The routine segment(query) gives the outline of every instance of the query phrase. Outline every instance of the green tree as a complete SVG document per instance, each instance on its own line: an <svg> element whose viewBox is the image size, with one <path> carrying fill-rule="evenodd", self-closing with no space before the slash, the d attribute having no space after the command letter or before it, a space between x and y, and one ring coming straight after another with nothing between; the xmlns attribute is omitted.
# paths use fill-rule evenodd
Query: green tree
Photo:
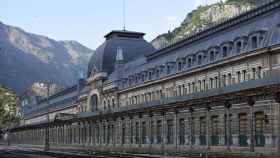
<svg viewBox="0 0 280 158"><path fill-rule="evenodd" d="M16 108L17 98L16 94L12 91L8 89L1 85L0 86L0 129L4 127L10 123L14 122L19 121L19 116L17 116L17 112Z"/></svg>

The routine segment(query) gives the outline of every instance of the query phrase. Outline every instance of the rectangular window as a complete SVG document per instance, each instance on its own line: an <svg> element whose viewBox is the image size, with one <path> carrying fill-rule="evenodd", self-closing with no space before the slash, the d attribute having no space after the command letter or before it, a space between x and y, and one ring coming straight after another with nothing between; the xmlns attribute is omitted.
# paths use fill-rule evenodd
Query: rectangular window
<svg viewBox="0 0 280 158"><path fill-rule="evenodd" d="M257 75L259 79L263 77L261 77L262 67L258 67L258 70Z"/></svg>
<svg viewBox="0 0 280 158"><path fill-rule="evenodd" d="M247 74L246 70L241 71L243 72L243 82L245 82L247 78L246 76Z"/></svg>
<svg viewBox="0 0 280 158"><path fill-rule="evenodd" d="M254 68L252 68L252 79L255 80L256 78L256 69Z"/></svg>
<svg viewBox="0 0 280 158"><path fill-rule="evenodd" d="M151 140L151 144L155 144L154 138L156 133L155 134L156 129L155 131L155 124L153 120L151 123L151 136L150 140L151 138L150 142Z"/></svg>
<svg viewBox="0 0 280 158"><path fill-rule="evenodd" d="M126 143L125 139L126 135L126 130L125 132L126 126L125 128L125 124L126 123L122 124L122 144L125 144Z"/></svg>
<svg viewBox="0 0 280 158"><path fill-rule="evenodd" d="M168 120L167 123L167 144L173 144L173 131L174 129L173 124L173 120Z"/></svg>
<svg viewBox="0 0 280 158"><path fill-rule="evenodd" d="M223 86L226 86L226 75L223 75Z"/></svg>
<svg viewBox="0 0 280 158"><path fill-rule="evenodd" d="M200 145L206 145L206 117L200 117L200 126L199 130L200 134L199 138L200 140Z"/></svg>
<svg viewBox="0 0 280 158"><path fill-rule="evenodd" d="M241 81L241 75L239 70L237 73L237 82L240 83Z"/></svg>
<svg viewBox="0 0 280 158"><path fill-rule="evenodd" d="M246 146L248 145L247 141L248 127L249 123L248 125L247 113L242 113L240 114L239 115L239 142L240 146Z"/></svg>
<svg viewBox="0 0 280 158"><path fill-rule="evenodd" d="M146 126L146 122L142 122L142 144L146 144L147 143L146 139L147 135Z"/></svg>
<svg viewBox="0 0 280 158"><path fill-rule="evenodd" d="M214 87L213 84L214 86L213 82L213 78L210 78L210 88L212 88Z"/></svg>
<svg viewBox="0 0 280 158"><path fill-rule="evenodd" d="M212 116L211 121L211 129L212 127L211 132L212 130L211 139L212 145L219 145L219 140L220 130L219 126L220 128L219 121L219 117L217 116Z"/></svg>
<svg viewBox="0 0 280 158"><path fill-rule="evenodd" d="M225 127L224 131L225 139L224 137L225 141L225 145L226 145L228 140L227 135L229 135L230 139L229 141L231 146L232 142L232 114L229 114L229 120L227 123L227 115L225 115L224 120ZM227 128L229 128L229 133L227 133ZM228 123L229 121L229 125L227 125Z"/></svg>
<svg viewBox="0 0 280 158"><path fill-rule="evenodd" d="M256 112L255 115L255 135L256 133L255 138L256 146L264 146L265 144L264 127L265 129L265 117L264 112Z"/></svg>
<svg viewBox="0 0 280 158"><path fill-rule="evenodd" d="M215 88L219 88L219 81L217 75L215 78Z"/></svg>
<svg viewBox="0 0 280 158"><path fill-rule="evenodd" d="M179 144L181 145L185 144L185 120L184 119L180 119L179 122Z"/></svg>
<svg viewBox="0 0 280 158"><path fill-rule="evenodd" d="M140 126L139 122L136 122L135 125L135 131L136 129L135 134L136 144L140 144L140 139L139 136L140 138L139 133L140 135L139 131L140 127L138 126Z"/></svg>
<svg viewBox="0 0 280 158"><path fill-rule="evenodd" d="M162 142L162 121L157 121L157 144L161 144Z"/></svg>
<svg viewBox="0 0 280 158"><path fill-rule="evenodd" d="M132 143L134 143L133 137L134 139L134 130L132 122L130 124L130 143L134 144Z"/></svg>

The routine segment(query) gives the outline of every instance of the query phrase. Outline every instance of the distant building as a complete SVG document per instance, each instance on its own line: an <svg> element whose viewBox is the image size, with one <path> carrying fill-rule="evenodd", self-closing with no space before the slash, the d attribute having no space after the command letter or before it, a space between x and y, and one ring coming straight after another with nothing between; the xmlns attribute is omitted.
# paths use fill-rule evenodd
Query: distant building
<svg viewBox="0 0 280 158"><path fill-rule="evenodd" d="M163 49L155 50L151 44L144 40L144 33L125 31L113 31L105 36L106 40L96 51L90 60L86 79L80 80L77 85L65 89L51 96L36 102L30 107L37 107L24 111L25 124L11 130L13 136L12 142L41 145L49 143L50 148L65 149L81 148L99 151L119 151L149 153L170 153L168 154L195 152L222 152L227 151L236 152L273 153L280 152L280 133L279 129L280 103L280 1L276 0L260 7L207 29Z"/></svg>

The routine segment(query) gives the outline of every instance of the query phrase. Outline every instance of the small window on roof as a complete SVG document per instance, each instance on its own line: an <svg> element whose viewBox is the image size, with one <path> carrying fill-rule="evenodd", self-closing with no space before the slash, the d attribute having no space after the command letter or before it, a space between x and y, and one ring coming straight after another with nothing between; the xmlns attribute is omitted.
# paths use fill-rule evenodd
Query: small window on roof
<svg viewBox="0 0 280 158"><path fill-rule="evenodd" d="M152 73L153 72L149 71L149 80L153 79L152 78Z"/></svg>
<svg viewBox="0 0 280 158"><path fill-rule="evenodd" d="M181 71L182 69L182 62L178 62L178 71Z"/></svg>
<svg viewBox="0 0 280 158"><path fill-rule="evenodd" d="M224 46L222 50L223 50L223 56L224 58L227 57L228 53L228 47L226 46Z"/></svg>
<svg viewBox="0 0 280 158"><path fill-rule="evenodd" d="M256 49L258 47L257 42L258 42L257 37L258 36L254 36L251 38L252 44L252 49Z"/></svg>
<svg viewBox="0 0 280 158"><path fill-rule="evenodd" d="M201 65L202 63L202 55L198 55L198 65Z"/></svg>
<svg viewBox="0 0 280 158"><path fill-rule="evenodd" d="M237 54L241 53L242 47L242 42L240 41L239 40L236 44L236 50Z"/></svg>
<svg viewBox="0 0 280 158"><path fill-rule="evenodd" d="M192 59L190 57L188 60L188 67L190 68L192 64Z"/></svg>
<svg viewBox="0 0 280 158"><path fill-rule="evenodd" d="M210 61L214 61L215 59L215 53L216 52L212 51L210 53Z"/></svg>
<svg viewBox="0 0 280 158"><path fill-rule="evenodd" d="M171 70L170 65L167 65L167 74L170 74L171 72Z"/></svg>
<svg viewBox="0 0 280 158"><path fill-rule="evenodd" d="M159 77L160 73L160 70L158 68L156 71L156 77Z"/></svg>

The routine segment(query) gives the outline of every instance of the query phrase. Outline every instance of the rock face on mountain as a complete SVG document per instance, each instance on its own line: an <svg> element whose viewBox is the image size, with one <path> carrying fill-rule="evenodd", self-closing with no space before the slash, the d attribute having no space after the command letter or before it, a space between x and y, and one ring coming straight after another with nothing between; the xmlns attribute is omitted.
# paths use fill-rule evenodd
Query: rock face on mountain
<svg viewBox="0 0 280 158"><path fill-rule="evenodd" d="M199 31L203 29L208 26L218 22L219 21L229 18L260 5L270 0L228 0L226 1L222 1L218 3L212 5L200 6L195 10L188 14L185 19L178 28L176 28L172 31L165 34L160 35L155 39L150 42L158 49L168 46L168 45L181 40L191 33L194 33Z"/></svg>
<svg viewBox="0 0 280 158"><path fill-rule="evenodd" d="M26 88L30 86L35 82L49 81L62 86L67 86L75 83L81 70L86 71L88 61L93 51L77 42L73 41L56 41L47 37L28 33L19 28L6 25L0 22L0 83L14 90L18 93L22 93Z"/></svg>

